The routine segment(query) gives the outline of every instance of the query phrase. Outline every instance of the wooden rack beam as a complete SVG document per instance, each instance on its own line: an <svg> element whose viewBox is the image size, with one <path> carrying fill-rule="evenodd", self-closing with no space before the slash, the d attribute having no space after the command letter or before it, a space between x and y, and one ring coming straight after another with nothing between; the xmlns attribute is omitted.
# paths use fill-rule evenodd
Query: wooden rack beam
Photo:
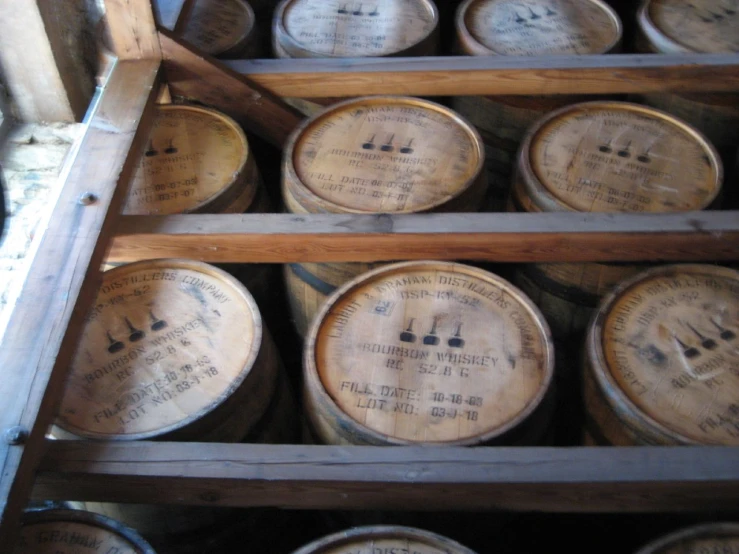
<svg viewBox="0 0 739 554"><path fill-rule="evenodd" d="M93 109L76 158L63 171L63 188L34 256L21 294L11 316L0 350L0 438L0 545L12 545L21 511L29 494L38 463L43 453L44 435L55 412L59 393L78 340L78 333L90 302L95 294L100 273L96 268L100 267L106 245L123 202L126 190L146 138L146 124L139 130L139 122L153 114L153 99L159 72L159 61L118 62L97 104Z"/></svg>
<svg viewBox="0 0 739 554"><path fill-rule="evenodd" d="M490 447L463 448L310 446L140 442L126 443L52 442L37 479L34 494L38 499L70 499L125 502L152 502L155 489L157 502L217 506L272 506L298 508L455 510L491 510L498 509L582 512L663 512L736 510L739 493L739 447L590 447L586 448Z"/></svg>
<svg viewBox="0 0 739 554"><path fill-rule="evenodd" d="M223 65L281 96L292 97L328 97L391 94L427 96L474 95L622 94L661 91L739 91L739 54L702 54L680 55L609 54L580 56L461 56L406 58L296 59L267 59L223 61Z"/></svg>
<svg viewBox="0 0 739 554"><path fill-rule="evenodd" d="M164 257L190 257L211 262L257 262L366 261L424 259L461 259L509 262L586 261L739 260L739 211L706 211L674 214L635 214L557 213L513 214L509 213L384 215L297 215L287 214L135 216L122 217L107 260L117 262Z"/></svg>

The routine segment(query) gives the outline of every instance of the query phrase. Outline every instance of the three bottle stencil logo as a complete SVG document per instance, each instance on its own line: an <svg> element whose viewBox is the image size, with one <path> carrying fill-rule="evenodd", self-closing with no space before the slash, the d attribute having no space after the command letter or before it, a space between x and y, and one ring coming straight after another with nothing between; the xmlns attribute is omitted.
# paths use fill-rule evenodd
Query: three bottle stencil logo
<svg viewBox="0 0 739 554"><path fill-rule="evenodd" d="M131 343L136 343L146 337L147 332L134 326L128 316L124 316L123 318L129 333L127 337L121 337L122 339L114 337L110 330L106 330L106 336L109 344L107 349L110 354L114 354L124 349L126 345L123 341L127 339ZM160 319L154 315L153 311L149 310L149 328L151 332L156 332L166 328L169 324L164 320Z"/></svg>
<svg viewBox="0 0 739 554"><path fill-rule="evenodd" d="M421 338L422 345L433 346L438 346L441 342L442 334L440 329L440 325L445 316L437 315L432 318L430 327L426 333ZM462 325L462 321L453 321L451 328L446 331L452 333L446 336L446 344L452 348L464 348L465 342L461 335ZM415 343L419 338L414 332L414 325L417 319L413 317L409 319L407 326L399 333L399 341L407 343Z"/></svg>

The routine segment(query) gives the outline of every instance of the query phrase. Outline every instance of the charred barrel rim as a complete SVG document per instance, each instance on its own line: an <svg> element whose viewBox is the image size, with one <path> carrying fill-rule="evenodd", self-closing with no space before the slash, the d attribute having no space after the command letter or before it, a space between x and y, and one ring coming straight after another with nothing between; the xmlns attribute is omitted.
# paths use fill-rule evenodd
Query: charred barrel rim
<svg viewBox="0 0 739 554"><path fill-rule="evenodd" d="M542 385L530 404L508 423L485 433L462 439L433 443L440 445L465 446L481 445L505 434L525 422L541 405L551 388L554 374L554 355L552 338L548 324L538 307L519 289L509 282L493 274L474 267L452 262L434 261L416 261L391 264L365 273L346 283L329 296L313 319L306 338L303 363L305 370L306 385L309 381L311 389L319 391L332 418L350 419L354 425L378 444L399 445L418 445L418 441L400 439L377 432L354 419L341 409L326 390L319 375L315 355L316 344L324 319L339 299L359 288L379 276L405 271L422 270L430 265L453 272L469 275L509 288L522 307L527 310L538 325L541 333L545 364Z"/></svg>
<svg viewBox="0 0 739 554"><path fill-rule="evenodd" d="M62 523L73 522L104 530L116 535L131 543L139 554L156 554L155 550L133 529L113 519L96 513L79 510L57 509L46 509L35 511L28 511L23 515L22 526L27 527L38 524L51 523Z"/></svg>
<svg viewBox="0 0 739 554"><path fill-rule="evenodd" d="M739 538L739 524L731 522L718 522L714 523L702 524L685 528L659 538L646 545L634 554L661 554L663 550L691 540L732 537Z"/></svg>
<svg viewBox="0 0 739 554"><path fill-rule="evenodd" d="M237 171L226 179L218 192L196 205L187 208L186 212L197 212L203 209L207 209L211 204L217 204L226 197L240 194L234 189L240 185L250 157L250 151L247 138L241 127L229 116L216 110L193 105L182 104L156 105L157 113L172 112L191 112L203 115L226 124L237 136L240 143L243 147Z"/></svg>
<svg viewBox="0 0 739 554"><path fill-rule="evenodd" d="M274 30L274 36L273 40L280 43L280 47L288 51L298 51L306 53L309 57L322 58L320 57L338 58L342 58L347 56L328 54L307 49L304 44L298 41L289 34L284 22L285 12L289 6L299 0L283 0L275 9L273 18ZM405 51L410 50L431 37L437 30L439 23L439 15L438 10L434 2L429 0L416 0L420 3L424 5L431 17L433 24L428 34L421 38L417 43L408 45L398 50L382 55L385 56L402 55ZM324 0L316 0L320 3Z"/></svg>
<svg viewBox="0 0 739 554"><path fill-rule="evenodd" d="M465 0L457 9L455 17L455 25L457 33L462 37L462 43L473 44L479 55L485 52L491 55L499 55L498 53L488 48L479 42L470 32L466 24L467 14L470 7L475 3L487 1L488 0ZM610 52L619 46L621 42L623 33L623 25L618 15L611 6L600 0L583 0L600 7L609 17L614 25L615 29L615 38L608 46L601 51L595 52L595 51L590 54L604 54Z"/></svg>
<svg viewBox="0 0 739 554"><path fill-rule="evenodd" d="M485 158L481 136L471 123L455 112L437 103L418 98L401 96L369 96L356 98L336 104L307 119L293 131L288 140L286 149L283 156L284 164L283 170L288 174L287 178L283 177L283 184L291 181L300 183L302 187L301 193L310 197L312 203L318 205L321 211L344 213L369 213L365 211L347 207L327 200L317 195L305 185L296 170L295 157L295 149L304 134L311 128L317 126L341 112L349 109L353 106L406 105L424 108L438 113L454 121L468 136L473 145L477 161L469 179L460 185L454 194L447 195L433 203L410 210L397 211L392 213L405 213L430 211L443 205L457 198L463 194L475 184L484 168Z"/></svg>
<svg viewBox="0 0 739 554"><path fill-rule="evenodd" d="M229 45L225 47L209 53L214 56L229 55L227 54L235 53L245 46L245 43L250 39L255 27L255 14L250 4L244 0L221 0L215 2L212 1L206 2L206 9L218 9L219 5L230 4L244 10L246 14L246 19L249 24L245 27L240 29L240 33L232 38ZM187 27L181 32L182 36L186 36L188 31ZM202 46L199 48L206 50Z"/></svg>
<svg viewBox="0 0 739 554"><path fill-rule="evenodd" d="M606 361L604 345L602 339L603 325L615 303L622 296L629 293L632 288L654 278L683 274L709 274L739 281L739 272L725 267L702 264L674 264L672 265L653 268L638 274L622 282L604 297L588 327L584 354L588 359L589 371L595 382L598 392L602 394L610 409L617 413L620 422L630 428L637 423L648 426L647 432L654 437L659 437L661 442L672 443L678 440L679 444L694 445L705 444L681 435L642 411L621 389L613 377ZM594 368L600 368L597 372Z"/></svg>
<svg viewBox="0 0 739 554"><path fill-rule="evenodd" d="M320 554L326 552L326 549L332 549L343 546L351 546L361 541L391 539L412 540L432 547L445 548L448 552L456 554L475 554L475 552L452 540L428 531L409 527L387 525L389 526L368 526L356 527L321 538L297 550L292 554Z"/></svg>
<svg viewBox="0 0 739 554"><path fill-rule="evenodd" d="M634 103L613 101L594 101L571 105L551 112L536 122L527 133L519 149L517 170L520 174L524 189L529 198L544 211L578 211L553 195L548 188L539 178L531 163L531 149L534 141L538 140L539 133L550 123L559 118L585 111L596 112L600 110L620 110L660 118L678 127L693 138L703 149L716 173L713 194L707 198L703 206L695 206L695 210L705 209L712 204L720 192L723 181L723 166L719 155L717 151L704 134L688 124L664 111Z"/></svg>
<svg viewBox="0 0 739 554"><path fill-rule="evenodd" d="M243 316L250 317L253 335L253 340L243 358L239 362L241 371L225 390L197 415L202 417L219 409L244 382L256 363L263 339L263 329L261 316L255 301L247 289L234 277L222 270L206 263L185 259L159 259L140 261L112 268L104 273L104 280L115 279L127 274L143 270L189 270L214 277L226 286L248 307L249 313ZM100 434L81 429L69 424L61 417L57 417L55 424L70 433L86 439L99 439L123 441L148 439L163 435L190 425L195 418L187 417L176 423L151 431L126 435Z"/></svg>

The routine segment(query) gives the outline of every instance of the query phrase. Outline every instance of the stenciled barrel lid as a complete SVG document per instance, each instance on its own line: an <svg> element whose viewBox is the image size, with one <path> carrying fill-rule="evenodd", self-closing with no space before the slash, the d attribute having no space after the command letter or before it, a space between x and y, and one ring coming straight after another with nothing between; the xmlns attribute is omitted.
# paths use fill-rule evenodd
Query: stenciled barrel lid
<svg viewBox="0 0 739 554"><path fill-rule="evenodd" d="M656 51L668 53L732 53L739 52L739 4L726 0L703 0L699 2L688 2L684 0L646 0L639 10L637 20L642 32Z"/></svg>
<svg viewBox="0 0 739 554"><path fill-rule="evenodd" d="M250 156L246 136L238 124L229 117L217 111L197 106L175 105L158 105L147 148L132 181L123 210L124 215L162 215L179 213L196 212L211 206L226 205L241 192L236 190L241 184L239 178Z"/></svg>
<svg viewBox="0 0 739 554"><path fill-rule="evenodd" d="M723 179L723 168L716 150L700 132L667 113L644 106L623 102L602 101L575 104L548 114L533 126L521 146L519 157L519 169L526 195L542 211L625 212L668 212L698 210L708 207L719 194Z"/></svg>
<svg viewBox="0 0 739 554"><path fill-rule="evenodd" d="M186 260L167 259L144 261L117 267L104 273L102 283L84 326L66 384L56 424L66 431L85 438L124 440L150 438L185 426L220 406L244 380L254 365L262 339L261 317L252 296L239 282L223 271L204 263Z"/></svg>
<svg viewBox="0 0 739 554"><path fill-rule="evenodd" d="M286 169L317 203L325 205L325 211L360 212L368 213L387 212L402 213L432 210L461 195L475 182L482 170L484 159L481 140L476 130L456 113L436 103L411 97L378 96L354 99L331 107L304 122L295 132L285 155L288 162Z"/></svg>
<svg viewBox="0 0 739 554"><path fill-rule="evenodd" d="M629 425L648 443L709 444L739 444L739 272L723 267L708 265L678 264L651 269L625 282L605 298L590 329L588 348L594 379L615 413Z"/></svg>
<svg viewBox="0 0 739 554"><path fill-rule="evenodd" d="M549 0L468 0L458 7L456 23L462 47L467 53L477 55L493 54L506 55L585 54L598 54L610 52L621 42L622 27L619 17L611 7L599 0L577 0L573 1Z"/></svg>
<svg viewBox="0 0 739 554"><path fill-rule="evenodd" d="M316 57L351 57L384 56L395 54L411 48L431 35L438 23L438 12L433 2L426 0L374 0L370 2L348 2L344 0L285 0L276 8L274 21L275 27L275 40L289 54L295 50L304 51Z"/></svg>
<svg viewBox="0 0 739 554"><path fill-rule="evenodd" d="M468 444L488 441L516 427L537 408L547 392L553 373L553 357L549 329L541 313L523 293L502 278L476 268L460 264L430 261L393 264L365 273L337 290L324 304L308 332L305 362L307 377L315 390L325 390L331 400L328 408L337 414L346 414L371 435L392 444L427 443Z"/></svg>
<svg viewBox="0 0 739 554"><path fill-rule="evenodd" d="M184 40L207 53L216 56L227 52L244 41L253 30L255 18L251 6L245 0L195 0L191 9L186 14L186 20L182 26L181 36Z"/></svg>
<svg viewBox="0 0 739 554"><path fill-rule="evenodd" d="M19 538L13 553L18 554L87 554L91 552L97 552L105 554L156 554L151 546L135 531L110 518L85 511L60 509L30 511L24 515Z"/></svg>

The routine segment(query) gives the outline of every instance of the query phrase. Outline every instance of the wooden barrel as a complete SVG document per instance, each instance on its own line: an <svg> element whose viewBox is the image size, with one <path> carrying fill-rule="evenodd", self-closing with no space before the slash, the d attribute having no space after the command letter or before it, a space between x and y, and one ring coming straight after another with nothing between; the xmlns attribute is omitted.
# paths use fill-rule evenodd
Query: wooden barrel
<svg viewBox="0 0 739 554"><path fill-rule="evenodd" d="M580 54L600 54L618 51L621 44L622 28L620 19L611 7L599 0L552 1L548 0L467 0L458 7L455 20L459 54L518 56ZM485 207L486 211L504 211L518 148L528 128L544 114L567 105L591 99L585 96L559 95L555 96L495 96L491 97L469 96L453 97L451 106L478 128L485 144L488 179L490 185Z"/></svg>
<svg viewBox="0 0 739 554"><path fill-rule="evenodd" d="M240 126L227 115L212 109L188 105L159 105L149 138L148 146L135 173L122 211L123 215L164 215L186 213L259 213L271 211L271 205L246 137ZM263 312L268 312L272 304L269 284L274 278L275 268L266 264L230 264L221 266L242 281L254 296Z"/></svg>
<svg viewBox="0 0 739 554"><path fill-rule="evenodd" d="M598 443L621 445L647 444L660 445L739 445L739 348L739 271L713 265L679 264L653 268L626 281L604 298L588 330L585 355L585 401L589 433Z"/></svg>
<svg viewBox="0 0 739 554"><path fill-rule="evenodd" d="M437 8L432 0L376 0L370 3L348 2L344 0L285 0L277 6L273 20L273 52L277 58L329 58L395 56L428 56L437 53L439 17ZM311 116L324 107L339 100L335 98L322 99L285 99L305 114Z"/></svg>
<svg viewBox="0 0 739 554"><path fill-rule="evenodd" d="M474 267L446 262L425 261L393 264L368 272L341 287L328 299L315 319L306 340L304 359L304 409L316 439L322 443L386 445L432 444L438 445L532 444L544 439L553 406L552 380L554 361L549 329L537 307L510 283L497 276Z"/></svg>
<svg viewBox="0 0 739 554"><path fill-rule="evenodd" d="M216 57L228 59L256 58L262 52L254 12L250 4L243 0L195 0L190 9L184 12L184 20L178 23L177 28L182 39L208 54Z"/></svg>
<svg viewBox="0 0 739 554"><path fill-rule="evenodd" d="M321 538L297 550L292 554L400 554L404 553L421 554L475 554L474 552L454 541L431 532L409 527L389 526L359 526Z"/></svg>
<svg viewBox="0 0 739 554"><path fill-rule="evenodd" d="M102 284L87 318L71 367L52 434L56 438L81 438L97 440L187 440L219 442L293 440L295 427L290 396L276 350L252 296L243 285L227 273L201 262L168 259L139 262L115 268L104 273ZM206 508L168 508L84 503L85 508L106 513L134 526L148 538L157 534L181 531L208 523Z"/></svg>
<svg viewBox="0 0 739 554"><path fill-rule="evenodd" d="M719 194L723 177L722 164L715 150L703 135L688 125L663 112L632 103L603 101L578 104L560 109L544 117L530 130L521 146L509 209L530 212L668 212L698 210L711 206ZM551 325L555 340L577 341L584 330L598 300L617 283L643 269L643 265L618 263L551 263L527 265L517 272L514 280L539 306Z"/></svg>
<svg viewBox="0 0 739 554"><path fill-rule="evenodd" d="M685 2L681 0L645 0L637 12L638 33L637 48L641 52L674 54L693 53L739 53L739 16L737 7L718 0L708 0L698 3ZM655 93L635 96L636 100L666 111L684 120L703 132L720 152L728 168L733 162L733 157L739 144L739 93L708 93L702 92L677 94Z"/></svg>
<svg viewBox="0 0 739 554"><path fill-rule="evenodd" d="M706 523L684 528L653 541L637 551L635 554L680 554L684 553L709 554L731 554L739 551L739 524L727 522L717 522L715 523Z"/></svg>
<svg viewBox="0 0 739 554"><path fill-rule="evenodd" d="M123 209L123 215L163 215L181 213L241 213L247 211L259 211L264 208L259 173L243 130L228 116L212 109L186 105L158 105L147 148L135 173Z"/></svg>
<svg viewBox="0 0 739 554"><path fill-rule="evenodd" d="M282 194L286 210L293 213L406 213L436 211L477 211L487 186L483 169L483 151L479 136L472 126L452 111L438 104L415 98L379 96L355 99L338 104L307 120L293 132L284 152ZM292 264L284 268L293 318L300 334L304 336L311 319L323 301L337 286L370 269L371 265L358 263L334 263L330 264Z"/></svg>
<svg viewBox="0 0 739 554"><path fill-rule="evenodd" d="M156 554L153 548L135 531L112 519L93 513L76 510L55 509L51 510L30 511L24 514L19 540L13 552L15 554L88 554L93 551L103 554Z"/></svg>

